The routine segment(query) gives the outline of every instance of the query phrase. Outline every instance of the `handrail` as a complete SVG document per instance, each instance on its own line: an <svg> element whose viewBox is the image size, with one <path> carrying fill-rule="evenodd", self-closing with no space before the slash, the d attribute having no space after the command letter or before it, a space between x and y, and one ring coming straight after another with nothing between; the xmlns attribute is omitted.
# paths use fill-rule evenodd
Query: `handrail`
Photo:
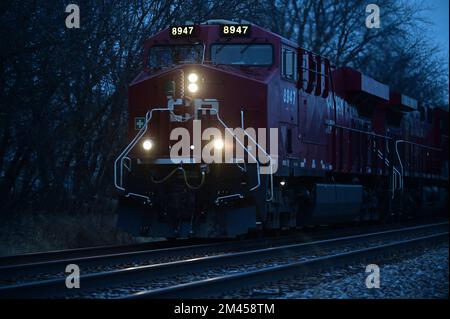
<svg viewBox="0 0 450 319"><path fill-rule="evenodd" d="M404 182L403 184L404 169L403 165L402 160L400 157L399 151L398 148L398 144L403 143L416 146L435 151L442 152L442 149L437 148L428 146L405 140L397 140L395 143L395 149L396 153L400 166L401 171L400 180L400 188L398 189L402 190L403 188Z"/></svg>
<svg viewBox="0 0 450 319"><path fill-rule="evenodd" d="M255 162L257 167L257 185L250 189L250 192L260 187L261 181L260 183L259 163L258 161L245 146L235 135L232 130L228 127L220 117L218 111L213 108L200 108L197 110L213 111L216 115L218 120L222 125L236 140L239 144L252 158ZM254 140L252 136L248 134L244 129L243 133L269 158L270 166L271 189L271 193L270 197L265 200L269 201L273 200L273 174L272 159L270 155L268 155L266 151ZM216 201L226 197L230 197L229 195L227 196L217 197ZM237 196L241 194L233 194Z"/></svg>
<svg viewBox="0 0 450 319"><path fill-rule="evenodd" d="M172 109L166 108L154 108L146 113L145 122L143 126L133 139L115 160L114 165L114 183L116 188L122 191L126 191L123 185L123 175L124 159L130 160L127 156L133 147L135 147L139 140L144 136L148 129L148 124L152 118L154 111L165 112L167 111L174 115L175 115ZM218 111L213 108L200 108L197 110L206 111L214 111L218 120L227 131L230 132L235 139L252 158L256 162L257 178L257 184L249 190L252 191L260 187L261 183L260 176L260 165L257 159L234 134L232 130L228 127L220 117ZM269 159L270 164L271 186L271 194L267 201L271 201L273 198L273 175L272 158L248 133L243 130L244 134L261 150L262 150ZM221 196L215 199L216 203L222 199L233 197L243 198L243 194L235 194L233 195ZM127 193L125 197L134 196L144 198L150 203L150 198L144 195L133 193ZM118 175L118 173L118 163L120 163L120 170ZM242 167L238 164L236 165L242 169ZM128 170L131 169L125 165Z"/></svg>
<svg viewBox="0 0 450 319"><path fill-rule="evenodd" d="M172 111L167 108L156 108L146 113L146 120L144 125L138 133L128 145L117 158L114 163L114 179L115 187L120 190L125 191L125 188L123 188L123 159L128 155L131 150L138 142L144 135L147 131L147 126L152 117L154 111ZM120 183L118 183L117 178L117 163L120 161L121 166L120 173Z"/></svg>
<svg viewBox="0 0 450 319"><path fill-rule="evenodd" d="M245 131L244 126L244 112L245 111L241 110L241 121L242 129L243 131L252 142L261 150L262 150L269 159L270 171L271 171L270 175L271 189L271 196L265 201L272 201L274 196L273 191L273 172L272 159L271 157L249 134ZM258 175L259 177L259 172Z"/></svg>
<svg viewBox="0 0 450 319"><path fill-rule="evenodd" d="M394 166L393 167L392 184L392 188L391 193L392 191L392 197L390 198L394 199L395 195L395 191L400 190L401 184L400 186L399 181L402 181L402 175L398 169Z"/></svg>
<svg viewBox="0 0 450 319"><path fill-rule="evenodd" d="M377 134L373 132L364 131L362 130L356 129L349 127L338 125L334 123L327 123L326 121L325 126L330 126L338 128L343 129L350 131L364 134L376 137L382 138L388 140L393 140L393 138L389 137L389 136Z"/></svg>
<svg viewBox="0 0 450 319"><path fill-rule="evenodd" d="M390 192L391 190L392 196L392 200L395 196L395 191L397 191L399 189L398 184L398 180L400 180L402 176L401 175L400 171L392 164L392 165L393 172L391 180L392 186ZM390 167L391 165L390 161L389 160L384 154L383 152L378 149L377 152L378 157L383 160L384 158L384 162L386 166Z"/></svg>

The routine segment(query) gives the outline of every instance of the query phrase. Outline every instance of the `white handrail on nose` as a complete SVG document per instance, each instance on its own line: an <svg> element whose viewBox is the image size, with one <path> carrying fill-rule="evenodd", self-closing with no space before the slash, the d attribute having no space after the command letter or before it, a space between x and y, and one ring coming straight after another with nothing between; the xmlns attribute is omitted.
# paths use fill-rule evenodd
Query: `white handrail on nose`
<svg viewBox="0 0 450 319"><path fill-rule="evenodd" d="M175 115L172 109L166 108L154 108L146 113L145 122L143 126L138 133L116 159L114 163L114 183L116 188L122 191L126 191L123 185L123 176L124 158L128 158L127 156L131 150L139 141L147 131L149 123L155 111L159 111L163 112L167 111L174 115ZM224 122L220 117L217 110L213 108L199 108L199 110L211 111L214 110L218 120L227 131L230 132L243 149L249 154L256 163L257 175L257 184L249 190L252 191L260 187L261 183L260 178L259 162L256 158L240 140L236 137L232 131ZM273 200L273 171L272 158L244 129L244 134L269 158L270 168L270 197L265 199L268 201ZM222 199L233 197L243 198L243 194L232 194L234 195L221 196L215 199L216 203ZM144 198L150 203L150 198L144 195L133 193L127 193L127 197L131 195ZM119 177L117 173L117 166L120 161L120 166Z"/></svg>
<svg viewBox="0 0 450 319"><path fill-rule="evenodd" d="M120 190L125 191L125 188L123 188L123 159L128 155L131 150L138 142L147 131L147 126L152 117L154 111L171 111L167 108L156 108L146 113L146 120L144 125L138 133L128 145L117 158L114 163L114 179L115 187ZM120 160L120 183L118 183L117 178L117 165Z"/></svg>
<svg viewBox="0 0 450 319"><path fill-rule="evenodd" d="M199 110L205 110L210 111L214 110L218 120L224 127L236 140L239 144L252 158L255 162L257 166L257 185L249 190L252 191L260 187L260 178L259 163L257 159L253 155L234 134L232 130L228 127L220 117L218 111L213 108L199 108ZM273 172L272 157L253 139L254 138L243 129L244 134L269 158L270 168L270 197L265 199L268 201L272 201L274 196L273 191ZM219 198L215 200L217 201L219 199Z"/></svg>

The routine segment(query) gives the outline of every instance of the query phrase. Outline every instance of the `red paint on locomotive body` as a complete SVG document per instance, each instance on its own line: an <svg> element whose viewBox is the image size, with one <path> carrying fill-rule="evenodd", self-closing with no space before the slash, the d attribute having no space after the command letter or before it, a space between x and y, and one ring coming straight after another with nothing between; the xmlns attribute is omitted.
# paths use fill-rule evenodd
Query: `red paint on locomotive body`
<svg viewBox="0 0 450 319"><path fill-rule="evenodd" d="M331 216L325 199L319 199L319 194L329 194L328 183L343 183L335 188L350 197L359 192L358 186L364 187L365 202L378 196L381 188L391 197L406 186L416 187L417 181L411 178L426 179L428 185L442 185L448 178L448 111L422 106L413 98L393 91L387 86L349 67L343 67L332 70L330 60L298 47L295 43L253 24L248 37L229 37L221 35L221 23L196 25L194 33L188 37L173 37L169 28L147 39L144 46L144 68L129 86L129 110L128 135L131 142L139 131L136 123L153 109L168 108L169 94L175 113L195 115L195 107L202 105L217 109L221 119L230 128L239 128L243 122L246 128L278 128L278 168L271 200L256 204L257 218L268 228L282 228L281 213L284 197L296 201L301 197L307 204L316 201L306 214L300 210L288 226L305 224L301 219L318 220L314 214ZM158 159L170 158L170 148L176 141L170 141L170 133L174 128L185 127L193 134L193 121L172 121L169 113L155 112L148 125L146 136L156 142L151 154L147 154L139 147L134 147L129 154L133 160ZM244 61L232 64L218 63L213 56L229 45L238 45L241 55L252 45L262 45L267 52L271 48L272 59L270 64L257 55L248 64ZM194 51L197 61L180 61L168 65L152 64L153 54L166 45ZM198 74L198 92L189 93L187 76L192 73ZM221 127L211 114L202 118L202 127ZM362 199L351 202L337 202L335 209L361 205ZM286 187L286 177L296 182ZM378 202L386 201L385 197L379 197ZM268 192L265 185L260 193ZM222 177L216 175L218 185ZM384 209L393 205L383 204ZM277 181L283 181L280 187Z"/></svg>
<svg viewBox="0 0 450 319"><path fill-rule="evenodd" d="M201 25L197 37L175 39L171 38L169 28L152 37L145 42L145 56L144 63L147 67L140 73L130 86L129 91L129 120L128 131L130 139L136 135L134 117L144 117L147 111L159 107L167 107L167 98L164 92L164 81L173 80L176 86L180 86L180 79L192 72L198 73L200 80L199 91L195 94L190 94L185 90L185 96L194 99L216 99L219 104L219 115L230 128L240 127L241 119L241 109L244 113L245 127L264 128L268 126L268 115L275 106L276 100L268 98L268 91L274 87L280 87L279 65L280 61L278 53L281 37L253 25L251 38L236 38L226 41L226 44L238 43L243 44L270 44L273 49L273 65L266 67L215 65L211 64L211 44L224 43L218 38L219 25ZM148 68L147 55L150 47L164 44L177 45L193 44L197 42L204 46L204 61L200 64L188 64L178 65L168 69L157 70ZM168 141L168 130L164 130L164 136L154 136L159 141ZM178 91L173 98L183 98ZM164 154L168 156L168 152Z"/></svg>
<svg viewBox="0 0 450 319"><path fill-rule="evenodd" d="M280 175L289 175L296 171L303 171L313 175L322 175L328 172L389 175L388 169L383 169L382 159L378 159L378 151L385 153L384 136L394 139L400 139L408 133L406 126L417 128L418 124L427 136L430 129L428 124L408 118L402 128L398 125L388 126L388 117L402 116L404 111L416 111L417 106L406 105L402 110L402 95L398 93L390 93L389 87L353 69L345 67L332 71L333 85L337 97L342 99L335 107L331 93L325 98L320 96L323 86L312 83L310 93L298 88L300 82L307 82L306 76L298 82L282 78L280 48L285 47L298 51L299 47L290 41L252 24L252 37L244 38L239 37L220 39L218 25L200 25L196 37L175 39L170 36L170 27L145 41L144 68L129 87L129 121L128 128L130 140L136 135L134 117L144 117L147 111L157 107L166 107L167 98L164 92L164 81L173 79L178 86L181 78L192 72L198 73L202 79L200 91L192 98L217 99L219 103L219 115L229 127L236 128L241 126L241 111L244 111L244 119L245 127L262 128L279 128L279 159ZM273 65L266 67L215 65L211 62L211 45L216 43L237 44L270 44L273 48ZM178 45L197 43L204 45L204 61L200 64L189 64L177 65L169 69L149 69L147 59L149 48L163 44ZM173 126L161 120L158 132L149 133L167 151L157 154L161 156L168 156L169 134ZM325 128L326 120L333 120L336 111L336 125L362 131L358 137L358 132L337 129L334 153L332 134L327 134ZM416 143L433 146L432 139L426 136L412 140ZM299 55L298 64L304 66L311 55ZM377 143L376 153L367 145L368 141ZM362 132L372 132L380 136L371 138ZM292 94L293 98L285 99L286 94ZM361 143L368 147L367 151L361 148ZM174 98L181 97L178 91ZM392 110L397 105L401 110Z"/></svg>

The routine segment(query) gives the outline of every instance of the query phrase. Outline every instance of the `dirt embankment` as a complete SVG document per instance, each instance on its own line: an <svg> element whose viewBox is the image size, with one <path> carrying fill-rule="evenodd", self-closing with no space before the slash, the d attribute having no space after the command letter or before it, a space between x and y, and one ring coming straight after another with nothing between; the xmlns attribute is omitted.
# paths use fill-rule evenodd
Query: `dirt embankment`
<svg viewBox="0 0 450 319"><path fill-rule="evenodd" d="M0 226L0 256L36 252L86 247L104 245L110 245L131 244L140 240L117 230L115 225L117 214L111 213L92 213L80 215L68 215L67 213L55 214L39 214L25 213L15 216L13 220L3 221Z"/></svg>

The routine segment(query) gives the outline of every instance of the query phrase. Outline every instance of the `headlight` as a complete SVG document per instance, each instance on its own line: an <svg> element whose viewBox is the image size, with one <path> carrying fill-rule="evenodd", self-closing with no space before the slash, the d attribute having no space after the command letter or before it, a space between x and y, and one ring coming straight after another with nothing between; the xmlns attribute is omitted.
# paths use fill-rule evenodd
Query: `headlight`
<svg viewBox="0 0 450 319"><path fill-rule="evenodd" d="M148 151L151 150L152 146L153 148L153 142L150 140L149 139L145 140L142 144L142 148L143 146L144 150Z"/></svg>
<svg viewBox="0 0 450 319"><path fill-rule="evenodd" d="M214 148L218 150L222 150L224 146L224 143L222 139L216 139L214 142Z"/></svg>
<svg viewBox="0 0 450 319"><path fill-rule="evenodd" d="M195 83L190 83L188 86L188 90L192 93L194 93L198 91L198 85Z"/></svg>
<svg viewBox="0 0 450 319"><path fill-rule="evenodd" d="M188 81L192 83L194 83L198 81L198 75L196 73L192 73L188 75Z"/></svg>

